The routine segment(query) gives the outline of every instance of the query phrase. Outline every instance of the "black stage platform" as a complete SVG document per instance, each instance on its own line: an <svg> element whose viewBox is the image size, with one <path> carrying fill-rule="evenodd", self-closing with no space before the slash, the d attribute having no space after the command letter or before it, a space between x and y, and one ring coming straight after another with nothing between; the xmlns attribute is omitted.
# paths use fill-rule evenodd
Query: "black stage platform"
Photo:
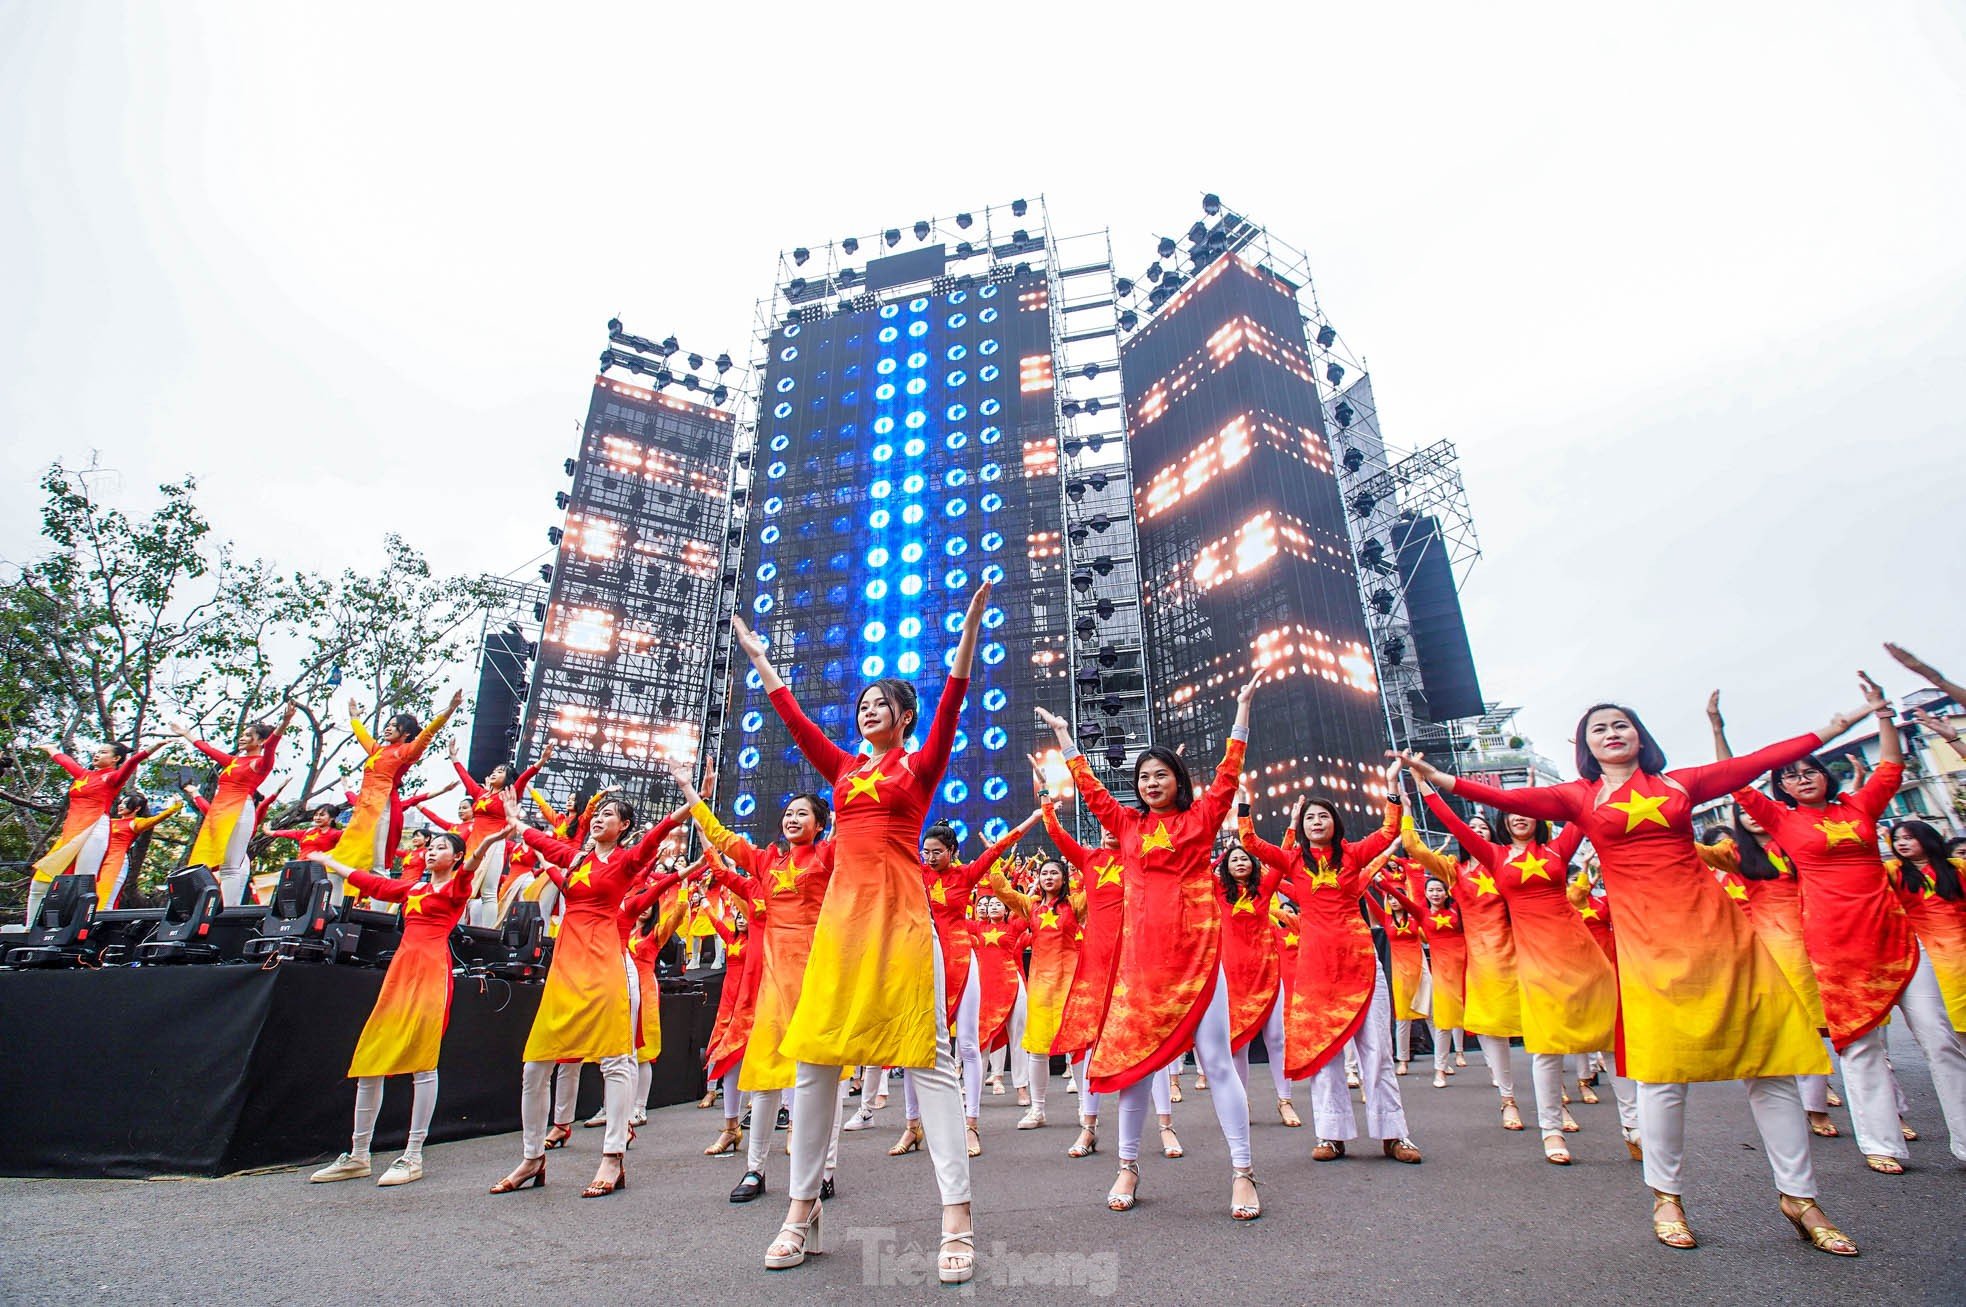
<svg viewBox="0 0 1966 1307"><path fill-rule="evenodd" d="M0 972L0 1101L7 1105L0 1141L0 1176L138 1179L154 1175L214 1175L329 1156L347 1147L355 1092L346 1068L385 974L376 968L289 962L268 971L255 964ZM458 976L442 1055L439 1103L429 1139L434 1143L517 1130L521 1054L540 996L540 985ZM721 970L691 976L702 987L666 990L661 997L662 1053L655 1063L651 1107L688 1101L704 1090L703 1058L721 987ZM407 1128L411 1086L407 1076L392 1078L385 1095L377 1139L400 1139ZM599 1109L599 1071L584 1071L579 1110L583 1116Z"/></svg>

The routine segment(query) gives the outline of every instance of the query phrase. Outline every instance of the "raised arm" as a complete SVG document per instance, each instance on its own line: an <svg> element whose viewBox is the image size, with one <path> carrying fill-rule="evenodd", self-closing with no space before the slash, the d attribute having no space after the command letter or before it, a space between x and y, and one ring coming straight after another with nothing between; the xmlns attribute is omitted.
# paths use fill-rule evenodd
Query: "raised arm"
<svg viewBox="0 0 1966 1307"><path fill-rule="evenodd" d="M650 877L637 889L631 892L623 901L622 911L632 917L639 917L655 904L664 892L680 883L683 878L678 872L661 872Z"/></svg>
<svg viewBox="0 0 1966 1307"><path fill-rule="evenodd" d="M413 760L421 756L463 701L463 690L456 690L446 707L435 716L410 743L410 751L408 757Z"/></svg>
<svg viewBox="0 0 1966 1307"><path fill-rule="evenodd" d="M371 734L363 720L359 705L351 698L349 702L350 729L359 746L368 754L374 754L380 746L379 741Z"/></svg>
<svg viewBox="0 0 1966 1307"><path fill-rule="evenodd" d="M1302 857L1294 850L1288 850L1265 840L1257 834L1252 819L1247 815L1240 815L1237 822L1238 839L1246 851L1267 867L1281 868L1287 877L1293 869L1293 864L1301 865ZM1294 826L1302 805L1301 799L1293 809L1292 820Z"/></svg>
<svg viewBox="0 0 1966 1307"><path fill-rule="evenodd" d="M474 801L483 796L485 789L468 771L457 755L456 741L452 740L450 751L450 759L457 776L468 794Z"/></svg>
<svg viewBox="0 0 1966 1307"><path fill-rule="evenodd" d="M1401 830L1402 844L1407 854L1427 872L1450 883L1457 869L1455 860L1428 845L1410 821L1404 821Z"/></svg>
<svg viewBox="0 0 1966 1307"><path fill-rule="evenodd" d="M975 648L992 589L991 583L986 581L973 593L966 611L961 634L930 729L919 752L915 755L914 770L919 783L928 791L939 783L951 752L971 673Z"/></svg>
<svg viewBox="0 0 1966 1307"><path fill-rule="evenodd" d="M1041 800L1041 815L1048 835L1065 859L1082 872L1086 871L1092 850L1081 844L1067 832L1057 819L1054 802L1048 792Z"/></svg>
<svg viewBox="0 0 1966 1307"><path fill-rule="evenodd" d="M1425 762L1424 754L1403 754L1406 764L1419 780L1476 804L1493 807L1503 812L1553 821L1565 821L1574 819L1574 796L1570 786L1503 788L1446 773Z"/></svg>
<svg viewBox="0 0 1966 1307"><path fill-rule="evenodd" d="M1081 803L1105 829L1116 834L1123 832L1135 815L1121 805L1095 776L1070 734L1069 724L1063 718L1039 706L1036 711L1039 718L1051 731L1072 776Z"/></svg>
<svg viewBox="0 0 1966 1307"><path fill-rule="evenodd" d="M454 832L458 829L458 823L445 818L421 804L416 804L415 810L440 829L445 831Z"/></svg>
<svg viewBox="0 0 1966 1307"><path fill-rule="evenodd" d="M1950 681L1938 670L1899 645L1888 642L1883 646L1893 659L1932 685L1942 690L1957 703L1966 704L1966 687Z"/></svg>
<svg viewBox="0 0 1966 1307"><path fill-rule="evenodd" d="M1733 839L1724 837L1711 845L1695 840L1695 851L1704 865L1713 870L1728 873L1738 872L1740 865L1738 847Z"/></svg>
<svg viewBox="0 0 1966 1307"><path fill-rule="evenodd" d="M1429 809L1471 854L1492 871L1505 861L1505 850L1497 844L1479 836L1445 802L1439 794L1422 784L1422 798Z"/></svg>
<svg viewBox="0 0 1966 1307"><path fill-rule="evenodd" d="M538 757L531 766L521 771L516 778L508 783L515 792L526 791L555 751L555 744L549 740L543 747Z"/></svg>
<svg viewBox="0 0 1966 1307"><path fill-rule="evenodd" d="M1014 916L1029 920L1034 911L1035 899L1013 888L999 867L992 864L983 883L989 892L999 899Z"/></svg>
<svg viewBox="0 0 1966 1307"><path fill-rule="evenodd" d="M168 807L153 815L133 818L133 830L139 834L152 829L182 812L184 806L182 802L173 801Z"/></svg>
<svg viewBox="0 0 1966 1307"><path fill-rule="evenodd" d="M1549 846L1553 854L1560 863L1567 865L1581 846L1584 839L1584 832L1581 823L1572 821L1565 824Z"/></svg>
<svg viewBox="0 0 1966 1307"><path fill-rule="evenodd" d="M55 746L43 746L48 757L74 779L79 779L89 774L89 770L74 759L62 752Z"/></svg>
<svg viewBox="0 0 1966 1307"><path fill-rule="evenodd" d="M1725 733L1725 723L1719 706L1720 691L1716 689L1710 694L1706 709L1712 735L1716 760L1727 760L1734 755Z"/></svg>
<svg viewBox="0 0 1966 1307"><path fill-rule="evenodd" d="M1020 840L1038 821L1039 813L1035 811L1018 825L1007 830L1004 835L984 849L976 860L957 868L957 877L964 886L973 886L995 869L998 862L1017 845Z"/></svg>
<svg viewBox="0 0 1966 1307"><path fill-rule="evenodd" d="M525 844L541 854L546 863L570 866L582 853L582 844L555 837L531 827L521 827L521 837Z"/></svg>

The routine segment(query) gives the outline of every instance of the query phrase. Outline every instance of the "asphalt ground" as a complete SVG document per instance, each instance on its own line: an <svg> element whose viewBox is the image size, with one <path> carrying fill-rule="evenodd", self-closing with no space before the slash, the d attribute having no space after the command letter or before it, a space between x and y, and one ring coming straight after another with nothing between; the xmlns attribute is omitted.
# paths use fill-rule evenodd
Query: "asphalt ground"
<svg viewBox="0 0 1966 1307"><path fill-rule="evenodd" d="M548 1186L494 1199L484 1191L519 1159L515 1134L430 1147L423 1182L388 1190L363 1181L310 1186L306 1167L206 1180L0 1180L0 1301L9 1304L264 1301L290 1306L351 1301L585 1303L650 1295L697 1302L932 1301L954 1296L1173 1304L1254 1301L1638 1303L1966 1303L1966 1167L1952 1161L1925 1067L1908 1037L1894 1030L1891 1045L1921 1139L1903 1178L1873 1176L1846 1134L1814 1146L1824 1206L1864 1249L1856 1260L1813 1252L1776 1213L1771 1181L1739 1085L1696 1085L1689 1109L1689 1215L1702 1247L1675 1253L1652 1240L1647 1193L1618 1136L1614 1103L1572 1106L1585 1131L1570 1138L1577 1164L1561 1169L1543 1162L1536 1130L1504 1133L1477 1054L1446 1090L1433 1090L1420 1062L1402 1083L1422 1166L1397 1165L1360 1146L1339 1163L1311 1162L1312 1132L1276 1123L1266 1069L1255 1067L1255 1158L1266 1215L1247 1225L1228 1218L1230 1166L1206 1095L1192 1093L1174 1110L1187 1157L1165 1161L1149 1146L1136 1210L1113 1215L1102 1202L1114 1174L1111 1136L1091 1159L1066 1159L1076 1101L1055 1080L1048 1128L1019 1132L1014 1096L984 1097L985 1155L972 1164L980 1255L974 1284L945 1290L932 1277L938 1210L927 1155L884 1156L901 1125L898 1092L873 1129L844 1136L838 1198L826 1206L829 1252L790 1272L765 1272L760 1258L784 1214L783 1135L771 1161L769 1197L746 1206L727 1203L742 1159L702 1157L721 1115L686 1105L657 1111L628 1156L629 1187L609 1199L579 1200L599 1153L600 1131L577 1129L570 1149L549 1154ZM377 1140L377 1175L393 1155ZM1517 1074L1528 1117L1526 1061ZM323 1140L324 1158L346 1141Z"/></svg>

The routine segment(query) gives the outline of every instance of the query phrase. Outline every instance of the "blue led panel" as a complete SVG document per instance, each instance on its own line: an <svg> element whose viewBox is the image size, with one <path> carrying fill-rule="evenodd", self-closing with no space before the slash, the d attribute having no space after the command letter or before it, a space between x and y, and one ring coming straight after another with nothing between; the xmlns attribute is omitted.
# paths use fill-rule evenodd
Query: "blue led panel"
<svg viewBox="0 0 1966 1307"><path fill-rule="evenodd" d="M770 643L774 662L813 719L845 748L855 746L851 709L860 690L875 678L893 675L917 685L924 726L934 712L970 593L985 576L996 583L978 649L963 727L933 815L988 838L1030 810L1027 754L1039 740L1034 706L1067 713L1069 698L1047 282L1035 272L1002 282L895 300L872 309L780 328L772 338L764 385L750 533L738 610ZM722 768L735 822L772 835L782 803L817 784L746 667L734 692Z"/></svg>

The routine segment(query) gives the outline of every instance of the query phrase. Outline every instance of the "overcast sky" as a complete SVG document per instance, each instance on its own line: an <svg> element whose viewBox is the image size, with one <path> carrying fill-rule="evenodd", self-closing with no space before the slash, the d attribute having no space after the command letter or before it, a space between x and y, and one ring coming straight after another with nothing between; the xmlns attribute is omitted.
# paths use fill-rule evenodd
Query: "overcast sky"
<svg viewBox="0 0 1966 1307"><path fill-rule="evenodd" d="M291 567L375 566L385 530L400 530L443 570L509 572L541 553L610 314L640 334L743 355L780 249L1042 193L1061 233L1111 226L1123 267L1145 266L1155 237L1185 230L1207 189L1310 253L1322 306L1371 367L1389 441L1458 443L1485 553L1463 595L1485 694L1518 706L1539 748L1562 761L1578 709L1601 696L1630 700L1683 763L1705 760L1704 694L1725 686L1737 744L1783 738L1854 704L1858 664L1909 690L1876 643L1896 637L1955 673L1966 666L1961 380L1966 367L1966 10L1957 4L1343 5L986 8L789 6L92 5L16 0L0 21L0 558L32 556L40 470L98 454L137 511L156 482L192 472L219 532Z"/></svg>

